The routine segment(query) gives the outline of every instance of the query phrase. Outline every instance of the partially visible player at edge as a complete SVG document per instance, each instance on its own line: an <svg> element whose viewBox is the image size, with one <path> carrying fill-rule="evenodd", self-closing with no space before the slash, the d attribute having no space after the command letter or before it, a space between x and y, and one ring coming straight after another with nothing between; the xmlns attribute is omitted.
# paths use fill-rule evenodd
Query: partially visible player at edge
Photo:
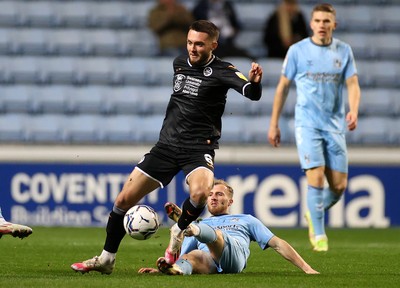
<svg viewBox="0 0 400 288"><path fill-rule="evenodd" d="M22 239L22 238L27 237L33 232L32 228L29 227L24 225L18 224L13 223L6 221L2 214L1 207L0 208L0 238L4 235L10 235L14 237L18 237Z"/></svg>
<svg viewBox="0 0 400 288"><path fill-rule="evenodd" d="M227 91L231 88L248 98L256 101L260 99L262 91L261 82L263 70L258 63L251 63L248 79L230 63L221 60L212 53L218 45L219 30L212 22L204 20L194 21L189 28L187 39L187 47L188 55L181 55L174 59L173 66L174 75L172 92L158 141L151 151L144 156L133 170L116 199L108 221L106 230L107 234L104 247L101 255L85 261L72 264L71 268L82 273L93 271L110 274L114 269L117 250L125 234L123 223L123 217L127 210L139 202L143 197L157 188L166 186L181 169L186 176L186 181L189 186L190 196L183 202L183 211L178 223L172 226L170 242L165 252L165 258L171 264L175 262L179 254L183 238L183 230L202 213L205 206L208 194L213 185L214 177L214 150L219 148L218 140L221 135L221 119L225 108Z"/></svg>
<svg viewBox="0 0 400 288"><path fill-rule="evenodd" d="M325 212L339 200L347 187L348 175L348 155L345 138L346 127L351 131L357 128L359 103L361 95L356 66L351 47L347 44L333 37L333 32L337 26L335 8L328 3L316 5L313 9L310 24L313 34L311 38L307 38L291 46L284 61L282 73L276 89L268 136L269 142L275 147L280 146L281 138L279 126L279 118L288 94L290 84L294 79L297 89L297 101L295 109L295 136L301 167L305 172L308 185L307 200L308 210L305 216L308 222L309 230L309 238L314 251L328 251L328 239L325 232L324 221ZM347 87L349 111L345 114L345 100L343 96L343 87L345 83ZM323 188L326 177L329 187Z"/></svg>

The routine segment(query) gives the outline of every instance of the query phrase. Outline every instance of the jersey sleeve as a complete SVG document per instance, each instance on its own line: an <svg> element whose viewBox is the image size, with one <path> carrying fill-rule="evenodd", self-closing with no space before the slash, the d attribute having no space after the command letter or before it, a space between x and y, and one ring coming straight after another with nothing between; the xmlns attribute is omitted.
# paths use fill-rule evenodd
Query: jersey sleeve
<svg viewBox="0 0 400 288"><path fill-rule="evenodd" d="M249 231L251 236L251 240L257 242L261 249L265 249L269 247L268 243L270 240L274 235L261 221L253 216L249 215Z"/></svg>
<svg viewBox="0 0 400 288"><path fill-rule="evenodd" d="M296 64L297 60L297 55L296 51L295 46L291 46L288 51L286 56L283 62L282 70L282 74L287 78L292 81L294 79L297 72L297 68Z"/></svg>
<svg viewBox="0 0 400 288"><path fill-rule="evenodd" d="M353 53L353 52L350 46L348 44L347 48L348 50L349 60L345 70L344 78L347 79L354 75L358 73L357 70L355 60Z"/></svg>

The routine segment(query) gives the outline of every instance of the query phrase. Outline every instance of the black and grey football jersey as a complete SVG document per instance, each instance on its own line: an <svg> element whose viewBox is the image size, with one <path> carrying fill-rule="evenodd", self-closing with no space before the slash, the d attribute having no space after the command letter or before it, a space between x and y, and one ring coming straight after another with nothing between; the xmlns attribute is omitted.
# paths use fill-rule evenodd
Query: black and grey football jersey
<svg viewBox="0 0 400 288"><path fill-rule="evenodd" d="M160 133L159 143L181 148L196 149L218 149L218 140L221 135L221 118L224 112L228 89L232 88L249 99L255 100L259 100L261 96L261 84L249 82L247 78L230 63L223 61L215 56L206 64L202 66L192 66L187 56L182 55L176 58L173 63L174 74L173 81L173 91L166 111L166 115Z"/></svg>

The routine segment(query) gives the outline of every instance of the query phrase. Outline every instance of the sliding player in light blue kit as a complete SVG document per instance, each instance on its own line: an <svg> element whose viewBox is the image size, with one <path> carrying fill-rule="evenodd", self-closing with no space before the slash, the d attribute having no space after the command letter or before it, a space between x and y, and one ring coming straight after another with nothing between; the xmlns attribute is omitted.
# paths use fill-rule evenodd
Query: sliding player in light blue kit
<svg viewBox="0 0 400 288"><path fill-rule="evenodd" d="M179 259L173 264L167 263L165 257L160 257L157 261L158 270L153 268L141 268L138 273L155 273L160 272L171 275L209 274L222 273L240 273L245 269L250 253L249 246L251 241L257 242L260 248L264 250L271 247L283 257L299 268L307 274L320 274L312 268L303 259L294 249L290 244L276 236L259 220L251 215L245 214L240 214L230 215L228 211L233 202L233 189L224 180L216 180L212 189L207 199L207 208L213 217L206 218L199 222L192 222L184 232L185 236L183 241L181 253ZM166 203L166 208L168 216L176 222L179 218L181 211L174 203Z"/></svg>
<svg viewBox="0 0 400 288"><path fill-rule="evenodd" d="M317 4L313 9L310 24L313 33L312 37L303 40L291 46L285 58L281 77L276 90L268 137L269 142L275 147L279 146L281 141L280 137L279 118L288 93L291 81L295 80L297 92L297 100L295 110L295 136L301 167L305 172L308 184L307 202L308 210L305 216L308 222L309 230L309 238L314 251L328 251L328 239L325 232L325 212L337 202L347 187L348 171L348 159L345 136L346 128L351 131L357 127L360 90L354 57L350 46L332 36L336 26L336 12L331 4ZM349 112L345 114L345 100L343 96L343 89L345 83L348 91ZM324 188L325 177L330 187Z"/></svg>

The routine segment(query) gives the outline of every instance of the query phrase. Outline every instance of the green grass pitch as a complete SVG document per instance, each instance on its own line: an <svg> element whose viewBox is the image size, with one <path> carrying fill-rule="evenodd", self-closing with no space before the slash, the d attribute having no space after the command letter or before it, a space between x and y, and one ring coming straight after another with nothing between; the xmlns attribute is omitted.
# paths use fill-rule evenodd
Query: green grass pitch
<svg viewBox="0 0 400 288"><path fill-rule="evenodd" d="M400 287L400 228L382 229L327 229L329 239L330 249L327 253L317 253L310 250L306 229L271 229L275 234L288 241L316 270L320 271L321 275L306 275L281 257L270 248L263 252L254 242L251 247L252 252L247 267L243 273L232 275L210 275L170 276L158 274L137 275L138 268L154 266L156 259L164 253L168 240L168 229L162 227L152 239L140 241L125 237L120 247L114 272L110 275L102 275L96 272L82 275L71 270L70 264L101 254L105 234L105 228L68 228L34 227L34 233L26 239L20 240L7 235L0 239L0 287L75 287L144 287L148 288L203 287L233 288L238 287L388 287Z"/></svg>

